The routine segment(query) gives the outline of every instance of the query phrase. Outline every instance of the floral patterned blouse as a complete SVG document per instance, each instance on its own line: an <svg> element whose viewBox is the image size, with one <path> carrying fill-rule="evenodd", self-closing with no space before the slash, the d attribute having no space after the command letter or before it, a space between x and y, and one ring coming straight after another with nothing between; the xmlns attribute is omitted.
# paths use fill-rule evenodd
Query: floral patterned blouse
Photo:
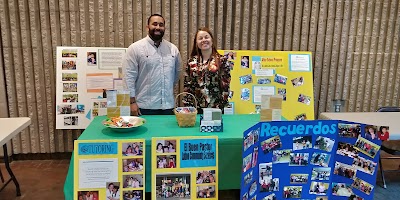
<svg viewBox="0 0 400 200"><path fill-rule="evenodd" d="M230 70L229 64L226 57L219 55L217 56L212 56L206 63L202 63L198 57L196 56L190 58L186 67L184 81L184 91L192 94L195 96L198 103L197 108L220 108L221 110L228 105L228 99L231 79ZM194 106L194 101L192 95L185 95L183 98L183 102L185 106Z"/></svg>

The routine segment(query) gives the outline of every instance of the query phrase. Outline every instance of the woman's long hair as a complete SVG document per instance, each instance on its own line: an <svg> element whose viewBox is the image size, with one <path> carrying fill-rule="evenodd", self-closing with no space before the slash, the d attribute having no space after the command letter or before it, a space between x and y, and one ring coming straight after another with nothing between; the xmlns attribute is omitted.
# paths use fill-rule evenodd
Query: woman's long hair
<svg viewBox="0 0 400 200"><path fill-rule="evenodd" d="M199 28L195 35L194 39L193 40L192 50L191 53L191 57L198 56L196 57L201 58L202 56L201 50L198 48L197 43L197 36L200 31L204 31L208 33L211 37L212 43L212 52L211 56L215 56L217 57L221 55L217 52L217 50L215 46L216 43L212 34L210 30L206 27L201 27L203 28Z"/></svg>

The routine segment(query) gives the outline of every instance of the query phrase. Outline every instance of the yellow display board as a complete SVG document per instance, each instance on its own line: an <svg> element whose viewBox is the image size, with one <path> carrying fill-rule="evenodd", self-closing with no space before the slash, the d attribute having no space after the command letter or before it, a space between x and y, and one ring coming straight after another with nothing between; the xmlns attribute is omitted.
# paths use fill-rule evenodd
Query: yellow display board
<svg viewBox="0 0 400 200"><path fill-rule="evenodd" d="M129 140L75 140L74 147L74 200L82 200L86 199L97 200L118 200L126 198L129 199L145 199L145 139L131 139Z"/></svg>
<svg viewBox="0 0 400 200"><path fill-rule="evenodd" d="M282 120L297 120L314 119L313 77L312 68L312 57L311 52L283 51L271 51L219 50L219 54L227 55L231 68L231 81L230 88L232 92L230 95L230 103L234 110L234 114L240 114L259 113L261 101L261 95L275 95L279 94L283 96L282 113Z"/></svg>
<svg viewBox="0 0 400 200"><path fill-rule="evenodd" d="M218 199L218 138L214 136L203 137L197 136L195 137L172 137L152 138L152 192L152 199L156 200L173 199L198 199L202 198L213 199Z"/></svg>

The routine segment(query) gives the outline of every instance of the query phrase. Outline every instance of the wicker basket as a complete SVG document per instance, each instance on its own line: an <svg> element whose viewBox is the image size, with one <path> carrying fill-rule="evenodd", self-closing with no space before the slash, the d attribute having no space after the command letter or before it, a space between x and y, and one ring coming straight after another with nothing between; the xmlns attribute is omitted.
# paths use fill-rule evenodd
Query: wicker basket
<svg viewBox="0 0 400 200"><path fill-rule="evenodd" d="M176 111L177 107L174 109L174 113L179 126L182 127L191 127L195 126L196 122L197 114L197 108L195 107L193 107L195 111L196 112L185 113L181 113ZM175 101L177 104L177 100L179 96L183 94L187 94L192 96L195 102L196 107L197 105L197 101L194 95L190 93L184 92L182 92L176 96Z"/></svg>

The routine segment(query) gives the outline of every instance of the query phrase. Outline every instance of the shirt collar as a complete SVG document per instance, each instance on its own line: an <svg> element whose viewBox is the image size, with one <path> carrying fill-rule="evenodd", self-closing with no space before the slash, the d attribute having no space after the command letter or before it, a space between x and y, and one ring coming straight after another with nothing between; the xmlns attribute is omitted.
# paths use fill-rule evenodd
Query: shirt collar
<svg viewBox="0 0 400 200"><path fill-rule="evenodd" d="M149 35L147 35L146 39L152 46L157 47L155 44L155 42L151 39ZM160 47L162 42L163 42L163 38L160 42L159 48Z"/></svg>

